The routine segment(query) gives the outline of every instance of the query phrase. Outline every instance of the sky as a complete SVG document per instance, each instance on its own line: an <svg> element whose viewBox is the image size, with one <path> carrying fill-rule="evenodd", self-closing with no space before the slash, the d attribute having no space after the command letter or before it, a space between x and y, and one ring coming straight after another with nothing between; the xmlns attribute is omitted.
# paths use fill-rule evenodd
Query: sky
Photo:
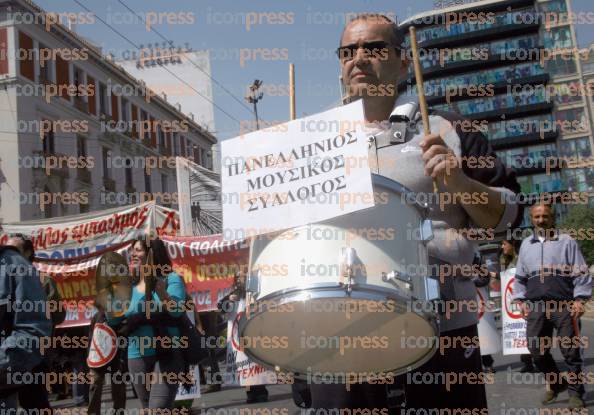
<svg viewBox="0 0 594 415"><path fill-rule="evenodd" d="M401 22L412 15L433 9L435 0L322 0L314 1L280 0L216 0L35 0L45 11L86 13L85 6L97 16L93 24L85 24L83 20L75 29L78 33L117 57L135 48L131 44L137 45L172 40L174 45L188 46L195 50L209 50L213 83L213 97L215 116L216 136L221 140L239 135L241 123L253 123L252 106L245 101L246 90L256 78L262 80L264 96L258 105L258 112L263 124L285 122L289 117L288 78L290 62L295 65L297 117L314 114L337 105L341 97L338 78L339 67L335 52L347 13L378 12L392 16L396 14ZM575 24L578 43L582 47L594 43L594 28L593 23ZM594 0L572 0L572 10L577 13L594 11ZM155 23L149 27L125 7L126 6L145 18L148 14ZM113 27L109 27L98 19L103 19Z"/></svg>

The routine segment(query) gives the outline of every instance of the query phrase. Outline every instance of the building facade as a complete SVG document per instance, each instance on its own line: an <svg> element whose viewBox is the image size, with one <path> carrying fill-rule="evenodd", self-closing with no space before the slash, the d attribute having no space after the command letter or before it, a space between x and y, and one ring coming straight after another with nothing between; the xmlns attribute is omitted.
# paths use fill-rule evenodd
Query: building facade
<svg viewBox="0 0 594 415"><path fill-rule="evenodd" d="M152 197L159 205L176 206L177 200L174 156L186 157L208 168L212 168L211 146L217 142L214 136L108 58L103 57L97 48L59 23L47 19L47 14L28 0L0 1L0 122L0 223L84 213L147 200Z"/></svg>
<svg viewBox="0 0 594 415"><path fill-rule="evenodd" d="M484 132L493 148L506 165L515 169L524 194L533 200L543 193L594 191L594 166L584 166L577 161L591 156L593 143L590 118L592 101L580 86L582 77L581 61L576 46L575 31L568 16L571 11L569 0L485 0L415 15L401 24L405 31L413 24L417 29L417 40L422 51L421 60L425 81L425 91L429 106L438 110L458 112L473 121L474 127ZM402 92L416 94L412 64L410 78L398 88ZM569 206L559 203L557 212L560 217L565 215ZM528 225L528 214L526 210L523 225ZM406 46L411 42L407 35ZM579 93L572 93L577 86Z"/></svg>
<svg viewBox="0 0 594 415"><path fill-rule="evenodd" d="M149 44L141 48L136 59L118 61L117 63L129 73L136 78L146 82L147 86L160 94L165 94L167 100L177 106L183 113L187 115L209 131L215 131L212 84L209 51L193 51L188 45L174 47L164 44Z"/></svg>

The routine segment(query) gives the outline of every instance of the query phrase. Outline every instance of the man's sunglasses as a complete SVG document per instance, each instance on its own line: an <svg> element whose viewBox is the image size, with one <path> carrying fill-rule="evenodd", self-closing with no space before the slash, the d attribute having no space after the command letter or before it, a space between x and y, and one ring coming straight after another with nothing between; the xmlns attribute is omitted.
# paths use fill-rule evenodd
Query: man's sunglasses
<svg viewBox="0 0 594 415"><path fill-rule="evenodd" d="M367 42L360 44L352 44L339 47L336 51L338 58L342 61L349 61L354 58L359 48L363 48L365 55L375 57L382 59L387 59L387 54L390 48L399 49L399 48L385 41L373 41L371 42Z"/></svg>

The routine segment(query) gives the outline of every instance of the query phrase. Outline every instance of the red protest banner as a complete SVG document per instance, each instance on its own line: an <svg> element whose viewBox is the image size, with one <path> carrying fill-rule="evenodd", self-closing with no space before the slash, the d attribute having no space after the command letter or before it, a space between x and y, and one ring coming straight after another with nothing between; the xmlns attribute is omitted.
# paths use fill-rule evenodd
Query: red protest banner
<svg viewBox="0 0 594 415"><path fill-rule="evenodd" d="M192 297L198 311L205 311L216 310L218 301L232 289L235 275L240 272L247 272L249 252L249 245L246 240L224 241L221 234L216 235L175 237L166 236L162 238L166 245L175 271L182 276L186 284L186 288Z"/></svg>

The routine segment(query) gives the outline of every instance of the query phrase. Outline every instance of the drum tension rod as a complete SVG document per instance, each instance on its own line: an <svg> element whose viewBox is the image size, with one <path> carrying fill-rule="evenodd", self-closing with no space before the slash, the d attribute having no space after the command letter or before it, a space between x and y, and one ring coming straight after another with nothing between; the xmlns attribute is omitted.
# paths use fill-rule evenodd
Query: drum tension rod
<svg viewBox="0 0 594 415"><path fill-rule="evenodd" d="M400 272L396 270L392 270L392 271L388 273L382 272L382 281L388 282L401 289L404 289L408 291L412 291L413 289L412 277L409 275Z"/></svg>
<svg viewBox="0 0 594 415"><path fill-rule="evenodd" d="M346 283L345 285L347 294L349 295L352 293L353 277L353 267L355 263L355 259L357 256L356 250L351 247L343 248L343 279L347 278L346 279Z"/></svg>

